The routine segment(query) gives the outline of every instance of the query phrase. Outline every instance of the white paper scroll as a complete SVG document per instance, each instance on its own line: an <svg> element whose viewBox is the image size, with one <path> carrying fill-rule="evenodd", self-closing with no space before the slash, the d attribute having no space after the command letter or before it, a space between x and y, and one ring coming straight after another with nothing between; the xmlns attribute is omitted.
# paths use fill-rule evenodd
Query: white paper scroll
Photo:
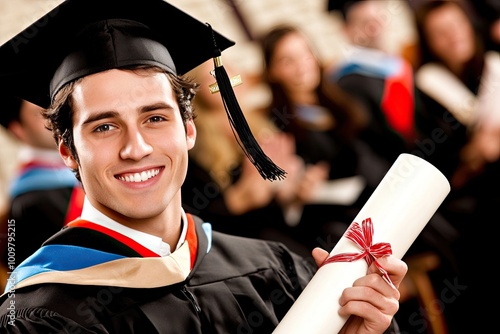
<svg viewBox="0 0 500 334"><path fill-rule="evenodd" d="M450 186L445 176L437 169L426 161L416 156L408 154L401 154L389 170L353 221L361 224L364 219L371 218L374 227L373 244L381 242L387 242L391 244L393 255L401 259L441 204L450 191ZM338 333L347 319L338 315L339 299L343 290L351 286L356 279L365 275L367 271L367 263L364 259L352 262L337 262L326 264L319 269L272 334L291 334L296 333L321 334ZM360 248L344 236L339 241L330 254L331 255L348 252L360 253Z"/></svg>

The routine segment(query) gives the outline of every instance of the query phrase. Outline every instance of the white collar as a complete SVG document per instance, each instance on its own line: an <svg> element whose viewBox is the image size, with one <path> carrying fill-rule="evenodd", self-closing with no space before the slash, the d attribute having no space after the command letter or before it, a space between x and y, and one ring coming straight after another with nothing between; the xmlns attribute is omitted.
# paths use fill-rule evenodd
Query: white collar
<svg viewBox="0 0 500 334"><path fill-rule="evenodd" d="M374 66L380 66L379 62L383 61L389 58L393 58L394 56L388 53L378 49L366 47L355 45L348 45L345 49L342 55L343 57L343 62L349 62L347 63L356 62L361 62L365 64L370 64Z"/></svg>
<svg viewBox="0 0 500 334"><path fill-rule="evenodd" d="M124 235L134 240L140 244L161 256L167 256L171 254L171 246L167 243L163 242L161 238L153 235L130 228L117 222L105 215L94 207L90 202L87 197L85 197L82 212L80 218L105 227ZM185 240L187 231L187 218L183 209L181 209L182 228L180 237L175 249L176 250L182 245Z"/></svg>

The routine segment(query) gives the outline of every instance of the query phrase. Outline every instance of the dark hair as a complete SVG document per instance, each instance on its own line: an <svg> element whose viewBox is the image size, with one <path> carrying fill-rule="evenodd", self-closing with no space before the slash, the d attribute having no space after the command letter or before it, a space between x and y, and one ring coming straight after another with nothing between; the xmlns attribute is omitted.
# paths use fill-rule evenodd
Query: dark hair
<svg viewBox="0 0 500 334"><path fill-rule="evenodd" d="M321 75L321 80L316 90L320 104L328 109L336 119L339 124L338 128L340 136L346 138L355 136L360 128L366 125L367 120L365 112L360 105L356 102L336 84L326 81L323 75ZM265 69L263 72L267 74L271 64L271 60L275 52L277 44L287 35L297 33L303 35L311 51L317 60L320 73L324 73L323 65L317 55L318 53L308 39L299 28L286 24L281 24L273 28L260 38L260 43L262 50ZM266 110L271 113L285 113L293 116L295 112L295 108L293 104L283 88L280 84L269 81L268 75L264 75L272 94L271 103ZM283 130L288 130L281 124L276 125ZM301 129L295 129L300 136ZM293 127L293 118L289 125Z"/></svg>
<svg viewBox="0 0 500 334"><path fill-rule="evenodd" d="M281 84L269 80L269 71L272 65L271 63L277 47L280 41L290 34L300 34L309 42L301 30L294 26L286 24L282 24L274 27L263 36L261 37L260 42L263 54L265 79L270 88L272 97L271 100L271 104L268 108L268 111L272 113L278 112L279 113L286 113L286 115L293 115L295 112L295 108ZM311 43L308 43L308 46L318 62L319 67L322 72L322 66L317 56L317 52L312 47ZM279 128L286 130L282 124L277 124Z"/></svg>
<svg viewBox="0 0 500 334"><path fill-rule="evenodd" d="M47 128L52 131L56 143L62 140L65 146L67 146L75 160L79 162L77 151L74 145L73 130L73 103L72 96L76 84L82 80L81 78L67 84L61 88L54 98L50 107L44 111L43 115L47 122ZM156 66L141 65L122 68L120 69L136 72L152 71L160 73L165 73L175 93L183 121L184 126L190 118L195 119L195 113L191 102L195 95L198 85L189 79L172 74ZM81 181L78 170L73 170L77 179Z"/></svg>
<svg viewBox="0 0 500 334"><path fill-rule="evenodd" d="M418 36L419 34L419 59L420 57L419 66L421 66L430 62L436 62L441 63L445 66L440 59L436 57L429 46L425 31L426 22L429 15L436 10L446 6L455 6L461 10L469 20L475 34L475 53L471 60L466 64L464 73L459 74L460 79L469 86L475 86L477 83L478 74L481 73L484 65L484 54L485 50L483 41L478 32L478 28L473 19L468 13L467 8L459 1L428 0L424 2L415 9L415 20ZM471 87L474 92L476 89Z"/></svg>
<svg viewBox="0 0 500 334"><path fill-rule="evenodd" d="M344 21L346 19L349 11L353 5L357 4L359 0L345 1L347 0L328 0L327 7L328 12L339 11Z"/></svg>

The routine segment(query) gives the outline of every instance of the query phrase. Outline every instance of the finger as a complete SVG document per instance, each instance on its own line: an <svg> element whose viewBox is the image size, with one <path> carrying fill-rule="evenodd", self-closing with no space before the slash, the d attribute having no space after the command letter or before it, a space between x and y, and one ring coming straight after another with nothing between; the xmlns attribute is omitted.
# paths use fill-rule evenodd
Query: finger
<svg viewBox="0 0 500 334"><path fill-rule="evenodd" d="M317 247L312 250L312 255L318 267L325 261L329 254L326 250L325 250L321 248Z"/></svg>
<svg viewBox="0 0 500 334"><path fill-rule="evenodd" d="M361 320L360 327L352 333L365 333L381 332L390 326L391 321L399 308L399 303L397 299L387 297L368 287L353 287L345 289L341 297L341 306L339 310L339 315L344 316L350 316L349 320L354 319Z"/></svg>
<svg viewBox="0 0 500 334"><path fill-rule="evenodd" d="M385 282L381 276L377 274L370 274L357 279L351 287L344 289L339 301L340 305L343 305L353 300L368 302L383 311L384 313L389 314L396 311L399 306L400 293L398 290L393 288Z"/></svg>
<svg viewBox="0 0 500 334"><path fill-rule="evenodd" d="M377 259L377 261L388 273L390 278L394 285L398 288L401 282L406 274L408 270L407 264L403 261L392 255L388 255L390 256L385 256ZM381 274L375 263L372 263L368 269L368 273L374 273Z"/></svg>
<svg viewBox="0 0 500 334"><path fill-rule="evenodd" d="M399 309L399 299L400 295L398 290L392 288L376 274L371 274L371 279L375 279L378 283L374 285L376 287L368 286L357 286L345 289L339 301L342 307L346 307L342 311L365 318L371 317L369 321L379 321L385 317L392 319ZM365 314L369 309L373 313ZM381 293L381 290L386 292Z"/></svg>
<svg viewBox="0 0 500 334"><path fill-rule="evenodd" d="M342 333L354 333L358 334L371 333L380 333L386 330L390 325L393 318L393 315L383 313L371 304L361 301L351 301L339 309L339 315L349 317L348 322L350 322L349 329L343 329Z"/></svg>

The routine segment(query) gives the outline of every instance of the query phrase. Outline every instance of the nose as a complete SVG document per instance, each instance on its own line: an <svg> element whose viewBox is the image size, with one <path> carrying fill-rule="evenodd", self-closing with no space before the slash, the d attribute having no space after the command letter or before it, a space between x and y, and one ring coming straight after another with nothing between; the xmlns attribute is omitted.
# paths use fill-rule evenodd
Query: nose
<svg viewBox="0 0 500 334"><path fill-rule="evenodd" d="M139 160L152 153L153 147L149 144L147 140L141 132L137 128L132 129L128 128L127 135L125 138L125 142L120 152L120 158L125 159Z"/></svg>

